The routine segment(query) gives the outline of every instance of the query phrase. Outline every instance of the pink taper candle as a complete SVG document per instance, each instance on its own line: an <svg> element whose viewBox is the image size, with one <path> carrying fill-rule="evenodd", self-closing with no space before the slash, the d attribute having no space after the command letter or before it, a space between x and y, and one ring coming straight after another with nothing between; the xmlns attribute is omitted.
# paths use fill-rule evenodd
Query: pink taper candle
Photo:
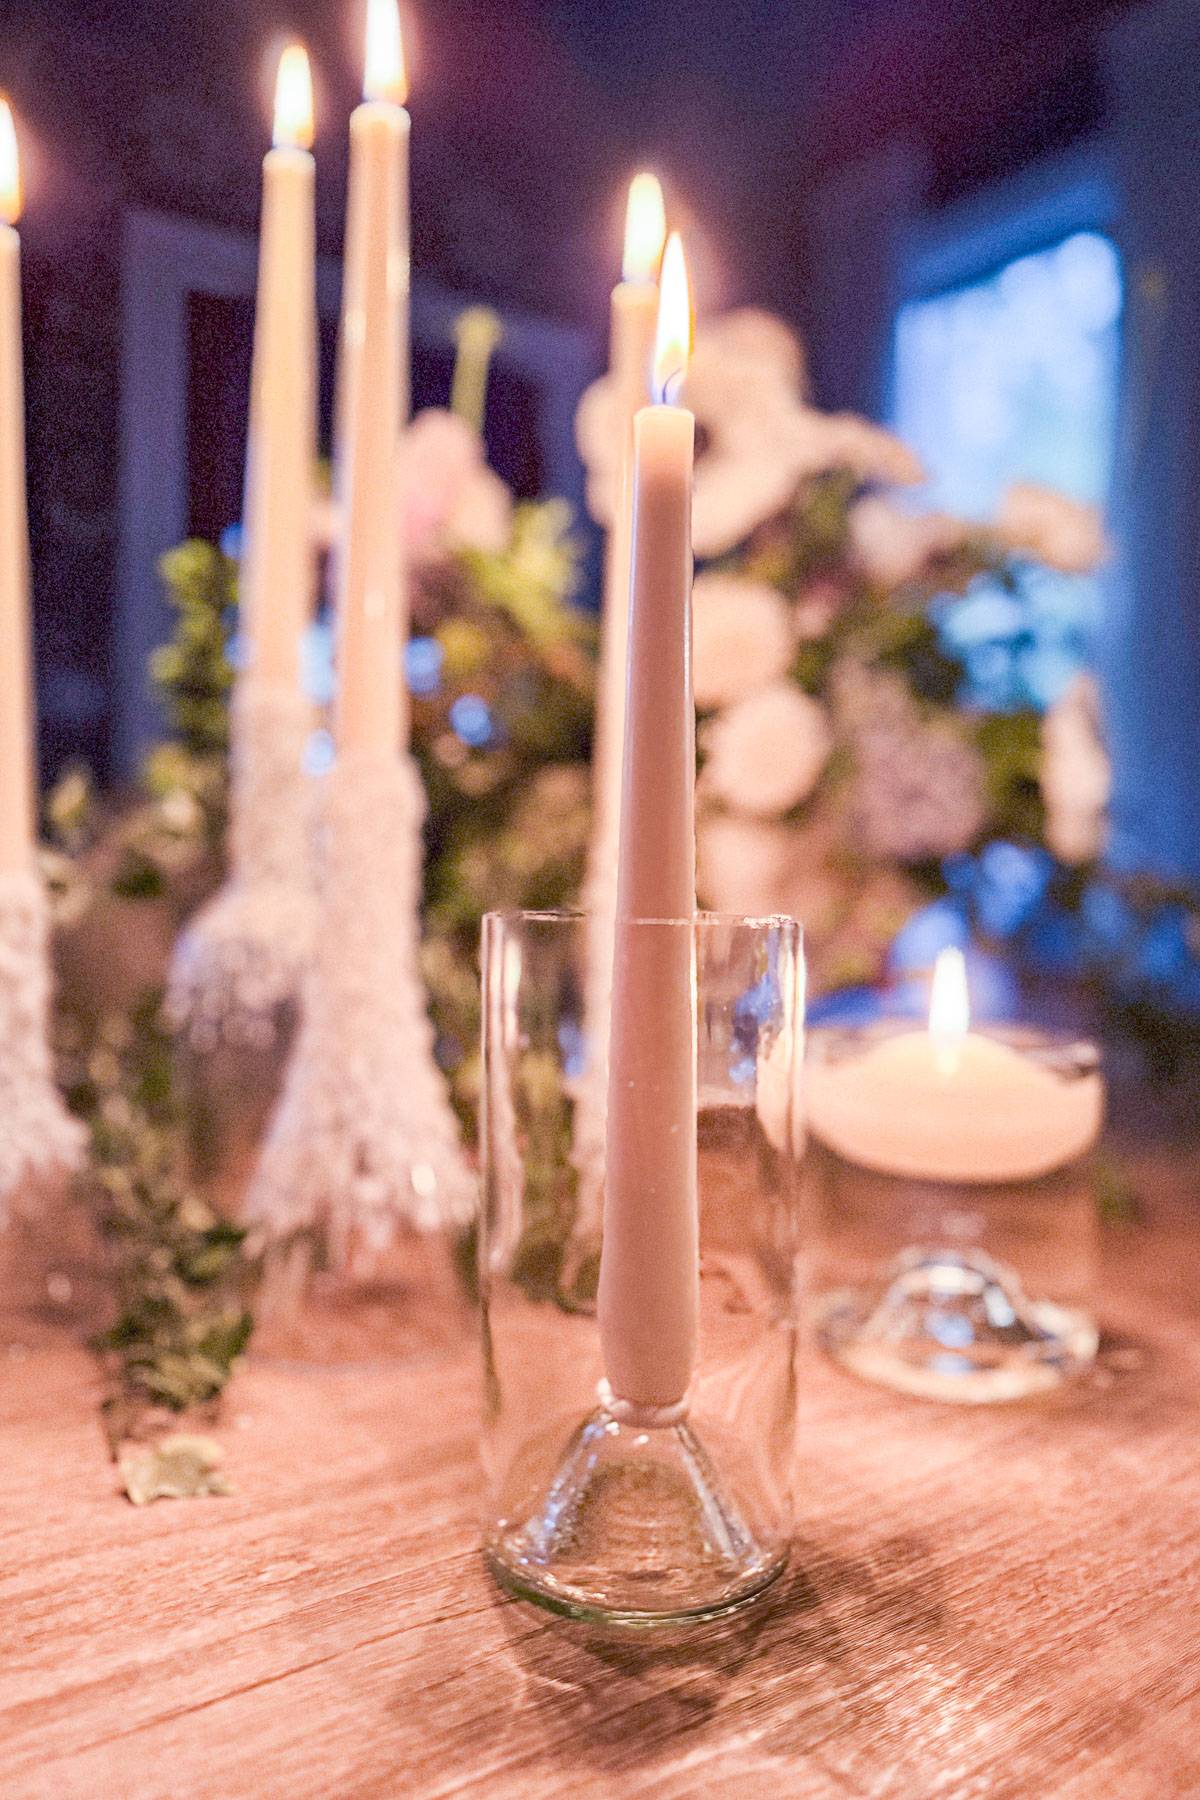
<svg viewBox="0 0 1200 1800"><path fill-rule="evenodd" d="M672 235L663 263L655 376L661 403L639 411L634 426L631 586L625 743L612 997L603 1242L598 1301L600 1335L606 1376L617 1405L646 1420L672 1413L685 1399L695 1362L698 1306L698 1230L696 1176L696 1018L692 919L695 911L695 722L691 664L691 503L695 419L670 400L684 373L690 338L690 303L681 243Z"/></svg>
<svg viewBox="0 0 1200 1800"><path fill-rule="evenodd" d="M399 435L408 412L410 259L408 202L409 116L403 105L406 85L396 0L368 0L366 99L352 114L348 213L339 370L337 472L342 537L337 588L339 689L336 738L340 749L395 753L406 735L400 662L407 626L396 487Z"/></svg>
<svg viewBox="0 0 1200 1800"><path fill-rule="evenodd" d="M274 143L263 164L262 226L259 258L245 508L246 543L241 593L250 670L257 676L295 691L299 688L301 647L313 599L314 559L312 538L313 472L316 450L315 246L312 82L307 54L299 44L291 44L281 56L275 96Z"/></svg>
<svg viewBox="0 0 1200 1800"><path fill-rule="evenodd" d="M35 842L35 809L33 769L34 722L31 671L30 585L26 498L20 280L20 244L16 224L20 212L21 190L14 123L8 101L0 97L0 873L32 868Z"/></svg>

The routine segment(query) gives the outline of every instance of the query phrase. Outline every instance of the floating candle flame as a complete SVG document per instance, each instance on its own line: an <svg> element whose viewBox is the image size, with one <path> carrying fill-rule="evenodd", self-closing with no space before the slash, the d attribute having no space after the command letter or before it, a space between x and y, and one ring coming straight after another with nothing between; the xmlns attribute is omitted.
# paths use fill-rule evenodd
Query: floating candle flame
<svg viewBox="0 0 1200 1800"><path fill-rule="evenodd" d="M651 173L641 172L633 177L628 194L622 271L624 281L647 283L653 281L658 271L666 235L665 209L662 189L657 177Z"/></svg>
<svg viewBox="0 0 1200 1800"><path fill-rule="evenodd" d="M11 107L6 97L0 96L0 219L11 225L16 224L22 210L22 195L18 149L14 121Z"/></svg>
<svg viewBox="0 0 1200 1800"><path fill-rule="evenodd" d="M654 361L654 386L657 399L663 404L674 404L686 373L691 348L692 328L691 300L687 270L679 233L672 233L667 242L661 271L659 308Z"/></svg>
<svg viewBox="0 0 1200 1800"><path fill-rule="evenodd" d="M307 52L300 43L290 43L282 52L278 70L275 95L273 141L276 147L311 149L314 135L314 112L311 70Z"/></svg>
<svg viewBox="0 0 1200 1800"><path fill-rule="evenodd" d="M962 950L956 947L947 947L940 952L936 960L931 988L929 1014L929 1032L935 1048L937 1068L943 1073L952 1074L958 1066L963 1043L967 1036L970 1022L969 1001L965 959Z"/></svg>
<svg viewBox="0 0 1200 1800"><path fill-rule="evenodd" d="M408 87L400 20L396 0L368 0L367 17L364 96L367 100L386 101L401 106L406 102Z"/></svg>

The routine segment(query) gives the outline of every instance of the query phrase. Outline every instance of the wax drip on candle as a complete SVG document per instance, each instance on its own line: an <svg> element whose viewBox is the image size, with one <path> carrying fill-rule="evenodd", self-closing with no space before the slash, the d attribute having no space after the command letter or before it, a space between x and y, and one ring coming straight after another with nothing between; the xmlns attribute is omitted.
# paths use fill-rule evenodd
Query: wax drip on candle
<svg viewBox="0 0 1200 1800"><path fill-rule="evenodd" d="M643 284L655 281L661 262L666 234L665 206L661 184L653 173L642 171L632 178L628 194L622 267L624 281Z"/></svg>
<svg viewBox="0 0 1200 1800"><path fill-rule="evenodd" d="M278 148L311 149L314 137L314 111L313 86L309 58L303 45L294 41L282 51L277 74L274 109L273 143Z"/></svg>
<svg viewBox="0 0 1200 1800"><path fill-rule="evenodd" d="M929 1034L934 1045L937 1070L943 1075L953 1076L961 1064L962 1048L969 1031L970 1011L965 959L961 949L951 946L943 949L936 959L931 988L929 1014Z"/></svg>
<svg viewBox="0 0 1200 1800"><path fill-rule="evenodd" d="M401 25L396 0L368 0L367 11L364 98L403 106L407 100L408 84Z"/></svg>
<svg viewBox="0 0 1200 1800"><path fill-rule="evenodd" d="M685 377L693 340L693 319L689 284L681 237L676 231L668 239L663 259L660 286L660 299L654 363L654 389L657 402L664 405L675 405Z"/></svg>
<svg viewBox="0 0 1200 1800"><path fill-rule="evenodd" d="M10 225L17 224L22 208L22 189L18 148L12 108L6 96L0 95L0 220Z"/></svg>

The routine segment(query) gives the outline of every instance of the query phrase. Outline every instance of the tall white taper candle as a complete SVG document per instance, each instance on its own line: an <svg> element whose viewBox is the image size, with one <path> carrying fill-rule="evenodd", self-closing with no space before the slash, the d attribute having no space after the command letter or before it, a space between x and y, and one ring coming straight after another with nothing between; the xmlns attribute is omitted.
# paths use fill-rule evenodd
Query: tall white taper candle
<svg viewBox="0 0 1200 1800"><path fill-rule="evenodd" d="M0 873L32 868L35 840L35 809L33 765L34 719L31 670L30 576L26 495L22 350L20 241L16 227L21 205L21 188L15 128L8 100L0 98L0 529Z"/></svg>
<svg viewBox="0 0 1200 1800"><path fill-rule="evenodd" d="M313 129L312 82L306 51L295 43L284 50L279 66L275 102L274 145L264 160L262 210L244 515L246 534L241 591L248 668L253 675L295 691L299 684L301 644L313 599L313 467L316 449L315 251Z"/></svg>
<svg viewBox="0 0 1200 1800"><path fill-rule="evenodd" d="M651 380L659 299L657 277L665 236L665 215L661 186L653 174L642 173L634 177L628 193L622 276L611 295L609 375L615 396L614 430L620 437L618 486L606 549L604 594L596 707L596 740L593 761L594 808L593 849L611 866L611 850L619 828L623 752L630 585L630 509L625 488L631 477L634 417L652 398Z"/></svg>
<svg viewBox="0 0 1200 1800"><path fill-rule="evenodd" d="M698 1308L698 1228L696 1178L696 1033L693 917L695 909L695 722L691 664L691 499L695 426L691 413L669 402L684 372L690 339L690 302L681 245L673 235L663 262L655 383L663 403L644 408L635 419L632 491L632 559L624 765L613 973L603 1242L598 1301L599 1323L606 1378L618 1404L648 1419L683 1403L695 1363Z"/></svg>
<svg viewBox="0 0 1200 1800"><path fill-rule="evenodd" d="M339 750L395 751L403 747L408 730L400 661L407 624L396 485L399 435L409 407L409 116L402 103L407 92L396 0L368 0L365 100L352 114L347 231L339 367L337 473L342 532L337 582L338 677L337 738Z"/></svg>

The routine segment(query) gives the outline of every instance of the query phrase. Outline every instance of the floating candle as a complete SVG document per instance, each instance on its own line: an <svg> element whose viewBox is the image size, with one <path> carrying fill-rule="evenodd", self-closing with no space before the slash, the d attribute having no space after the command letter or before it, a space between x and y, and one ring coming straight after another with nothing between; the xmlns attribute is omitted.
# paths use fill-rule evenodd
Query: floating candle
<svg viewBox="0 0 1200 1800"><path fill-rule="evenodd" d="M681 244L672 236L664 260L656 356L657 404L640 410L635 421L632 490L632 563L623 785L613 970L603 1242L598 1301L600 1335L608 1386L632 1416L660 1414L684 1403L695 1360L698 1305L698 1231L696 1181L696 1035L694 977L695 842L694 824L695 722L691 669L691 498L695 419L672 402L685 371L691 332L690 300Z"/></svg>
<svg viewBox="0 0 1200 1800"><path fill-rule="evenodd" d="M1094 1144L1103 1122L1104 1088L1098 1071L1068 1077L1039 1062L1035 1052L969 1030L969 1000L962 952L952 949L941 952L935 969L928 1030L877 1038L855 1056L812 1060L807 1067L806 1094L807 1125L813 1136L846 1160L876 1172L921 1180L977 1184L1035 1180L1082 1155Z"/></svg>

